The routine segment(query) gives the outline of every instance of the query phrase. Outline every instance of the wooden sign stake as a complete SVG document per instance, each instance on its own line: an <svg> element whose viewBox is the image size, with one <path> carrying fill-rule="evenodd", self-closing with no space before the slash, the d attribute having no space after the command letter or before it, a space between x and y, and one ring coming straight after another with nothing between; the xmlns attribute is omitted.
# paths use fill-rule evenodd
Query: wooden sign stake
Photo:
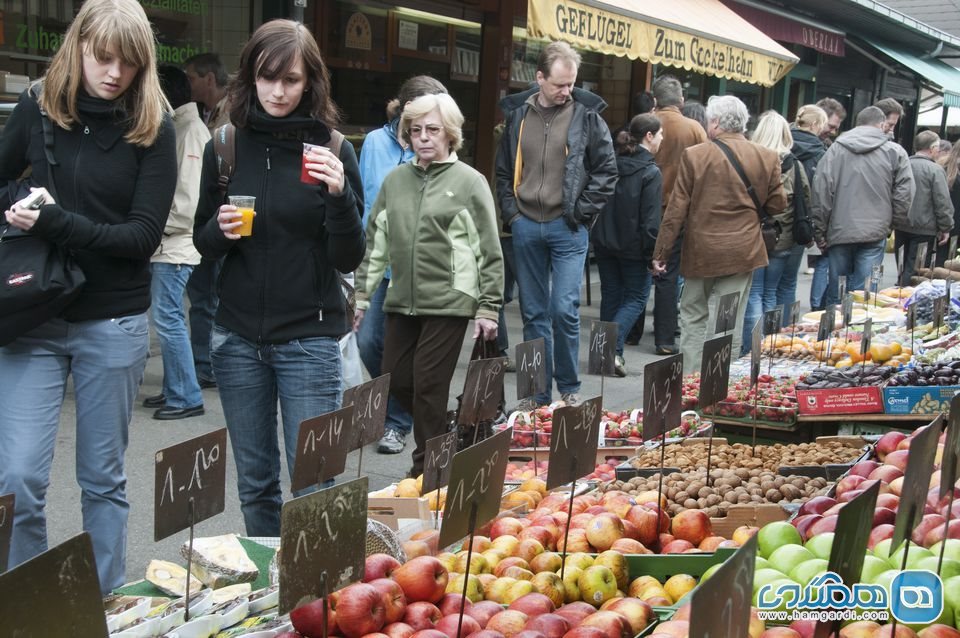
<svg viewBox="0 0 960 638"><path fill-rule="evenodd" d="M949 501L943 529L944 529L944 541L948 538L948 529L952 516L952 506L954 502L955 489L949 489ZM947 543L945 542L941 542L941 548L939 553L937 569L937 574L940 575L942 570L942 565L945 553Z"/></svg>
<svg viewBox="0 0 960 638"><path fill-rule="evenodd" d="M461 636L462 624L469 583L470 566L473 552L473 543L475 532L478 509L477 502L473 501L471 504L471 508L469 516L469 524L468 549L460 607L458 621L457 636Z"/></svg>
<svg viewBox="0 0 960 638"><path fill-rule="evenodd" d="M567 551L568 536L570 528L570 520L573 516L568 516L565 524L564 535L564 545L561 557L562 558L562 562L560 575L562 580L564 576ZM568 507L568 514L572 512L576 488L576 478L571 483L569 506ZM576 459L572 457L570 462L571 470L571 474L575 476L576 464Z"/></svg>
<svg viewBox="0 0 960 638"><path fill-rule="evenodd" d="M320 585L320 594L322 598L322 638L328 638L328 624L329 608L327 578L327 572L323 571L320 575L319 583Z"/></svg>
<svg viewBox="0 0 960 638"><path fill-rule="evenodd" d="M360 429L358 435L358 442L359 452L357 474L357 478L361 477L362 464L363 460L363 444L365 429L365 424L361 424Z"/></svg>
<svg viewBox="0 0 960 638"><path fill-rule="evenodd" d="M910 544L911 544L911 536L908 534L905 539L904 551L901 564L901 572L907 570L907 562ZM908 520L914 520L916 512L916 504L912 502L910 509ZM895 637L898 622L896 618L891 615L892 621L892 628L891 635Z"/></svg>
<svg viewBox="0 0 960 638"><path fill-rule="evenodd" d="M440 487L441 479L442 469L439 467L436 468L436 500L434 516L434 529L439 529L440 494L441 486Z"/></svg>
<svg viewBox="0 0 960 638"><path fill-rule="evenodd" d="M539 436L538 429L538 411L535 405L532 412L533 416L533 450L534 472L534 477L538 477L539 473L538 450L538 440Z"/></svg>
<svg viewBox="0 0 960 638"><path fill-rule="evenodd" d="M185 606L184 623L190 620L190 598L191 596L190 587L192 556L194 540L194 512L195 502L193 497L191 496L188 501L189 533L189 538L188 545L189 549L187 557L185 596Z"/></svg>
<svg viewBox="0 0 960 638"><path fill-rule="evenodd" d="M662 508L663 504L661 500L663 497L662 492L665 467L666 427L664 428L661 434L661 438L660 447L661 451L659 479L658 484L657 520L657 529L661 530Z"/></svg>

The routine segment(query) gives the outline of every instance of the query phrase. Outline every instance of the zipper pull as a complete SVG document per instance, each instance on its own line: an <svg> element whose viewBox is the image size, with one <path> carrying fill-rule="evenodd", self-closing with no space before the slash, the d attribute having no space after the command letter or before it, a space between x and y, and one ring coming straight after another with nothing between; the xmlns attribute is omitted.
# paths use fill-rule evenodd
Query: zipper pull
<svg viewBox="0 0 960 638"><path fill-rule="evenodd" d="M85 126L84 129L84 133L85 135L89 135L90 134L90 130L88 126Z"/></svg>
<svg viewBox="0 0 960 638"><path fill-rule="evenodd" d="M323 311L322 307L321 307L318 312L318 320L319 322L323 322Z"/></svg>
<svg viewBox="0 0 960 638"><path fill-rule="evenodd" d="M268 171L271 169L270 154L270 149L271 148L267 147L266 152L267 156L266 157L266 167Z"/></svg>

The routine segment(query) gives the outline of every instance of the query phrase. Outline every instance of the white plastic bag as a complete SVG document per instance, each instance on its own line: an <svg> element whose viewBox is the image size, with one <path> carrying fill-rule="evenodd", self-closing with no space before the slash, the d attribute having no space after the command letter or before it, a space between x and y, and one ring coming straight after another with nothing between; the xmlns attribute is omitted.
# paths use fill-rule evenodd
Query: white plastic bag
<svg viewBox="0 0 960 638"><path fill-rule="evenodd" d="M343 390L350 388L363 382L363 366L360 358L356 335L352 330L339 340L339 344L342 361L342 368Z"/></svg>

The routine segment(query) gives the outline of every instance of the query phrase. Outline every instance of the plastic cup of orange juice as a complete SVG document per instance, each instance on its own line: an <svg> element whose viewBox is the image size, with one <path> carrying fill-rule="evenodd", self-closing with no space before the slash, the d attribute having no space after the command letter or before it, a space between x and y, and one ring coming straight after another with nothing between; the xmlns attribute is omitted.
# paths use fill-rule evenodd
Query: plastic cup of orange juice
<svg viewBox="0 0 960 638"><path fill-rule="evenodd" d="M255 196L230 196L229 201L230 205L235 206L241 214L241 226L237 227L234 232L242 237L251 236L253 228L253 219L255 215Z"/></svg>

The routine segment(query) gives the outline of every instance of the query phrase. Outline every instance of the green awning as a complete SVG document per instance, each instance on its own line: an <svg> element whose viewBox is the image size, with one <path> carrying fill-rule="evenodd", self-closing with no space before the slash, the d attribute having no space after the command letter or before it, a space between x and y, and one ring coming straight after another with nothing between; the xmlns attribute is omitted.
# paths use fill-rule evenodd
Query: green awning
<svg viewBox="0 0 960 638"><path fill-rule="evenodd" d="M942 89L944 98L944 106L955 107L960 107L960 70L934 58L922 58L915 54L901 50L890 45L880 43L868 38L862 38L872 46Z"/></svg>

